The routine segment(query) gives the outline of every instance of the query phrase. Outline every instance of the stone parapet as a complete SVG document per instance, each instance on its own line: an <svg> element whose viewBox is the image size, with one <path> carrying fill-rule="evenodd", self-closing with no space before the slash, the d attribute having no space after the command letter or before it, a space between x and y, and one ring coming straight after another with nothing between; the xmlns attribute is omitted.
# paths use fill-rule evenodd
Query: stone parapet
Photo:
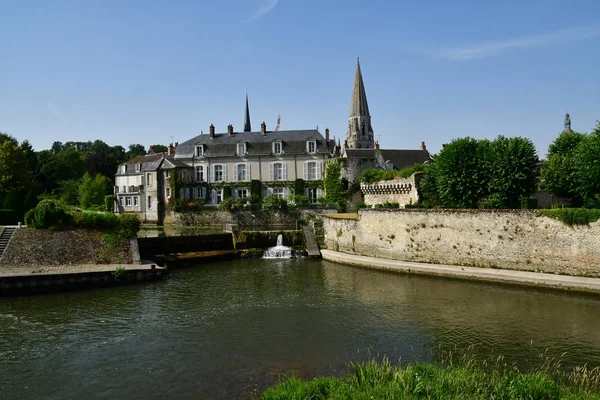
<svg viewBox="0 0 600 400"><path fill-rule="evenodd" d="M375 183L369 184L364 183L360 184L360 189L364 196L364 203L370 206L376 204L393 203L398 203L400 208L404 208L408 204L416 204L419 198L416 187L416 174L406 178L402 178L386 181L380 181Z"/></svg>

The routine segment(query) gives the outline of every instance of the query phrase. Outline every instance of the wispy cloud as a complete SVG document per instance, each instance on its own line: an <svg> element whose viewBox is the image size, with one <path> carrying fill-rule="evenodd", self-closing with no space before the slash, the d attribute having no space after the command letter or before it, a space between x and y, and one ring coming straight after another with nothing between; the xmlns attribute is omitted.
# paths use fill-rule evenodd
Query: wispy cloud
<svg viewBox="0 0 600 400"><path fill-rule="evenodd" d="M263 4L260 7L256 12L245 21L247 23L255 20L261 17L269 12L277 6L279 0L264 0Z"/></svg>
<svg viewBox="0 0 600 400"><path fill-rule="evenodd" d="M51 101L47 103L47 107L52 116L58 119L62 122L64 123L68 122L68 120L60 108Z"/></svg>
<svg viewBox="0 0 600 400"><path fill-rule="evenodd" d="M468 60L481 59L496 56L501 53L516 49L521 49L561 45L593 38L600 36L600 24L591 26L561 30L556 32L543 34L525 36L507 40L477 44L461 47L443 49L435 55L452 60Z"/></svg>

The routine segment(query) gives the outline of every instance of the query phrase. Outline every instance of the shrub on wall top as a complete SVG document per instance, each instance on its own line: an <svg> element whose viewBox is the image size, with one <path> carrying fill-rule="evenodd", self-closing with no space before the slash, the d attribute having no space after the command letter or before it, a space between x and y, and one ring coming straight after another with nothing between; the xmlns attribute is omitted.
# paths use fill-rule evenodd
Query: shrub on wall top
<svg viewBox="0 0 600 400"><path fill-rule="evenodd" d="M46 200L42 200L36 207L25 214L25 223L29 226L41 229L61 229L73 225L73 216L67 212L62 204L56 200L48 199Z"/></svg>
<svg viewBox="0 0 600 400"><path fill-rule="evenodd" d="M117 228L119 233L122 237L126 237L128 238L134 236L138 232L140 228L141 222L139 218L136 214L128 213L119 214Z"/></svg>

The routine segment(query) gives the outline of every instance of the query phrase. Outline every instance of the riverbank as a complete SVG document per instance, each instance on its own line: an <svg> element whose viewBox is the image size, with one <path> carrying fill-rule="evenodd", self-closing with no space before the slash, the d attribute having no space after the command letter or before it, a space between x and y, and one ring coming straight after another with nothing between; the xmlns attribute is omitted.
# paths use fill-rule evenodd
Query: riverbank
<svg viewBox="0 0 600 400"><path fill-rule="evenodd" d="M94 287L101 287L121 284L125 284L162 279L166 275L166 271L155 264L104 265L88 265L83 265L27 267L0 267L0 296L19 295L75 290Z"/></svg>
<svg viewBox="0 0 600 400"><path fill-rule="evenodd" d="M100 232L81 229L58 231L46 229L21 228L15 230L9 245L0 260L0 267L16 267L27 266L31 267L46 266L56 266L112 264L131 264L135 262L130 240Z"/></svg>
<svg viewBox="0 0 600 400"><path fill-rule="evenodd" d="M486 210L362 209L352 218L343 218L339 215L323 215L324 243L327 249L357 255L402 261L521 271L600 278L600 220L586 225L570 226L560 221L541 215L529 210Z"/></svg>
<svg viewBox="0 0 600 400"><path fill-rule="evenodd" d="M395 366L386 361L379 363L372 361L354 366L350 372L339 378L328 377L305 381L295 378L288 378L263 393L261 400L308 399L483 399L600 399L600 374L598 370L589 371L585 366L575 370L569 374L558 374L549 369L554 366L546 366L536 371L528 373L521 373L500 362L492 366L472 361L467 358L456 364L427 364L417 363L404 366Z"/></svg>
<svg viewBox="0 0 600 400"><path fill-rule="evenodd" d="M321 250L322 258L327 261L350 265L391 271L408 274L414 274L447 277L457 279L492 282L525 286L541 287L587 293L600 293L600 278L581 277L522 271L486 268L454 266L438 264L420 263L370 257L327 250Z"/></svg>

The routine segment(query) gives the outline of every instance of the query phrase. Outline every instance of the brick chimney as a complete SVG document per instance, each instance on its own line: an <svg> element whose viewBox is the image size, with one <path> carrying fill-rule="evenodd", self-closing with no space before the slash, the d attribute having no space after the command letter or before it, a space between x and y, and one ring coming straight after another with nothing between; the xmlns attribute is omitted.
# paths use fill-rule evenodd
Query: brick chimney
<svg viewBox="0 0 600 400"><path fill-rule="evenodd" d="M378 139L375 144L375 148L377 149L381 148L379 146Z"/></svg>
<svg viewBox="0 0 600 400"><path fill-rule="evenodd" d="M261 133L263 136L266 135L266 123L263 121L261 124Z"/></svg>
<svg viewBox="0 0 600 400"><path fill-rule="evenodd" d="M175 146L173 146L173 143L170 143L168 147L168 155L170 155L174 154L175 150Z"/></svg>
<svg viewBox="0 0 600 400"><path fill-rule="evenodd" d="M232 124L229 124L227 128L228 132L228 135L231 136L233 135L233 128Z"/></svg>
<svg viewBox="0 0 600 400"><path fill-rule="evenodd" d="M427 150L426 147L425 143L423 140L421 143L421 150L425 151Z"/></svg>
<svg viewBox="0 0 600 400"><path fill-rule="evenodd" d="M329 128L326 128L325 131L325 138L328 143L329 141Z"/></svg>
<svg viewBox="0 0 600 400"><path fill-rule="evenodd" d="M209 128L209 136L212 138L216 137L215 136L215 128L213 124L211 124Z"/></svg>

